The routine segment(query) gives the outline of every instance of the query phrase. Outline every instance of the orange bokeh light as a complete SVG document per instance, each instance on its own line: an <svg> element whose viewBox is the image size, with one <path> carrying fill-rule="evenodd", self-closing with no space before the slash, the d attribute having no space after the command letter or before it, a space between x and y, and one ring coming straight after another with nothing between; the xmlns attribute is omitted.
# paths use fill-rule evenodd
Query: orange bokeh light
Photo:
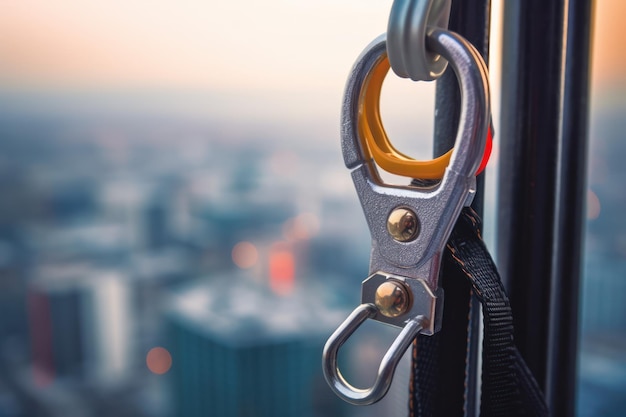
<svg viewBox="0 0 626 417"><path fill-rule="evenodd" d="M146 364L148 368L151 372L155 374L160 375L167 373L171 367L172 363L172 359L171 355L168 350L162 347L153 347L148 353L146 357Z"/></svg>
<svg viewBox="0 0 626 417"><path fill-rule="evenodd" d="M257 248L252 243L243 241L245 242L240 242L235 245L231 253L232 259L236 266L242 269L248 269L252 267L257 263L259 256Z"/></svg>
<svg viewBox="0 0 626 417"><path fill-rule="evenodd" d="M298 155L292 151L278 151L271 155L269 162L270 164L270 168L275 175L286 176L293 175L296 170L298 169L299 159Z"/></svg>
<svg viewBox="0 0 626 417"><path fill-rule="evenodd" d="M293 292L295 280L295 258L292 252L286 248L275 248L270 255L269 263L270 287L276 294L283 295L287 295Z"/></svg>
<svg viewBox="0 0 626 417"><path fill-rule="evenodd" d="M600 214L601 210L601 206L600 201L597 195L590 189L588 189L587 194L587 220L594 220L598 218Z"/></svg>
<svg viewBox="0 0 626 417"><path fill-rule="evenodd" d="M319 232L320 226L319 218L314 213L303 213L285 222L283 229L283 236L289 241L305 240L311 238Z"/></svg>

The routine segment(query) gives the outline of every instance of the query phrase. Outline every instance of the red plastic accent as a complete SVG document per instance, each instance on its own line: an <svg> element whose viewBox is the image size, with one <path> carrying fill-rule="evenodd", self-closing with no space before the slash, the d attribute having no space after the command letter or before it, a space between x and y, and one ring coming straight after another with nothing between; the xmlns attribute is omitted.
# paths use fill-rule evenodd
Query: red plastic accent
<svg viewBox="0 0 626 417"><path fill-rule="evenodd" d="M489 126L488 132L485 145L485 149L482 160L476 173L476 175L480 174L484 170L488 163L491 155L493 144L493 135L492 128L493 127Z"/></svg>

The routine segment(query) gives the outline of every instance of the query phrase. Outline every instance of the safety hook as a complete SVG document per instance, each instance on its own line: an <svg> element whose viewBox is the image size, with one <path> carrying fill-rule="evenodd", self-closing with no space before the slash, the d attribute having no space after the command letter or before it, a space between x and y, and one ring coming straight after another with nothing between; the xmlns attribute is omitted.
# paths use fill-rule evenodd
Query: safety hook
<svg viewBox="0 0 626 417"><path fill-rule="evenodd" d="M428 33L428 47L448 60L457 77L461 91L461 110L455 145L442 178L435 186L421 187L413 184L405 186L386 184L380 177L372 154L363 136L359 119L363 116L362 98L372 72L386 55L386 44L384 34L370 44L355 63L345 89L341 124L342 148L345 165L349 168L370 230L372 245L369 270L371 275L363 282L361 304L332 335L325 346L323 357L323 369L327 382L337 395L348 402L360 405L371 404L381 399L388 391L397 363L418 333L432 335L440 329L443 303L443 291L438 285L439 271L445 245L463 207L471 203L476 184L476 172L483 156L489 122L490 108L486 67L479 53L461 36L444 30L434 29ZM401 332L382 359L374 385L367 389L355 388L347 382L337 367L337 354L339 349L358 327L368 318L402 328ZM391 286L407 293L390 304L378 303L380 290ZM393 311L401 304L401 310Z"/></svg>

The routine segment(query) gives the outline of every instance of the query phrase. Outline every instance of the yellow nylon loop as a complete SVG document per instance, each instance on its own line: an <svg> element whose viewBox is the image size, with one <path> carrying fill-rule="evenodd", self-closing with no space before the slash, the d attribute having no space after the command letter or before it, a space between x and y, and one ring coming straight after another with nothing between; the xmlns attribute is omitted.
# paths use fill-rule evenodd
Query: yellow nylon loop
<svg viewBox="0 0 626 417"><path fill-rule="evenodd" d="M383 126L380 114L380 95L384 79L390 67L388 59L385 55L376 65L365 83L361 93L358 126L359 136L365 143L363 147L367 152L381 168L390 173L413 178L428 179L441 179L452 155L452 150L437 158L426 161L418 161L396 150L390 142Z"/></svg>

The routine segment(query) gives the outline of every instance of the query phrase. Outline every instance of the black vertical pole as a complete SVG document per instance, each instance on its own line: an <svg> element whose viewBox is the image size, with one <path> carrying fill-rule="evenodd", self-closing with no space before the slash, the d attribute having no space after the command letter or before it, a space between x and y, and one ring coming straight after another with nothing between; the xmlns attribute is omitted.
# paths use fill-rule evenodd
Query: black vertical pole
<svg viewBox="0 0 626 417"><path fill-rule="evenodd" d="M591 19L593 8L593 0L569 0L567 13L566 54L563 85L562 128L559 156L557 207L555 223L554 257L550 304L550 330L547 357L546 397L553 416L575 416L576 367L577 360L578 334L579 289L582 252L582 239L586 193L587 139L588 126Z"/></svg>
<svg viewBox="0 0 626 417"><path fill-rule="evenodd" d="M500 165L498 221L498 264L511 299L514 316L516 342L529 367L547 395L548 404L554 416L574 416L574 394L579 270L586 145L590 0L525 1L504 3L503 66L500 137Z"/></svg>
<svg viewBox="0 0 626 417"><path fill-rule="evenodd" d="M437 82L436 95L435 135L434 152L435 156L440 156L453 147L457 129L460 109L460 93L456 77L452 69L448 68ZM460 34L476 47L486 62L488 62L489 50L489 32L490 0L453 0L449 25L449 30ZM476 198L475 202L482 204L482 198Z"/></svg>
<svg viewBox="0 0 626 417"><path fill-rule="evenodd" d="M562 56L565 1L561 0L546 2L542 0L506 2L504 12L503 66L500 136L500 164L498 220L498 264L510 297L514 316L516 342L527 363L540 385L545 387L549 318L550 286L554 232L558 137L560 131L562 79Z"/></svg>
<svg viewBox="0 0 626 417"><path fill-rule="evenodd" d="M478 329L480 325L480 305L471 295L471 286L457 283L453 286L447 285L444 276L441 282L445 292L444 319L439 347L439 387L445 387L439 400L438 415L447 416L462 415L465 407L467 416L475 416L477 389L476 381L479 346ZM450 67L437 82L436 93L435 135L434 152L437 157L448 151L454 144L459 119L460 101L460 93L455 74ZM473 44L481 54L484 60L488 62L489 50L490 0L452 0L449 29L460 34ZM477 177L477 191L472 206L481 216L483 209L484 173Z"/></svg>

